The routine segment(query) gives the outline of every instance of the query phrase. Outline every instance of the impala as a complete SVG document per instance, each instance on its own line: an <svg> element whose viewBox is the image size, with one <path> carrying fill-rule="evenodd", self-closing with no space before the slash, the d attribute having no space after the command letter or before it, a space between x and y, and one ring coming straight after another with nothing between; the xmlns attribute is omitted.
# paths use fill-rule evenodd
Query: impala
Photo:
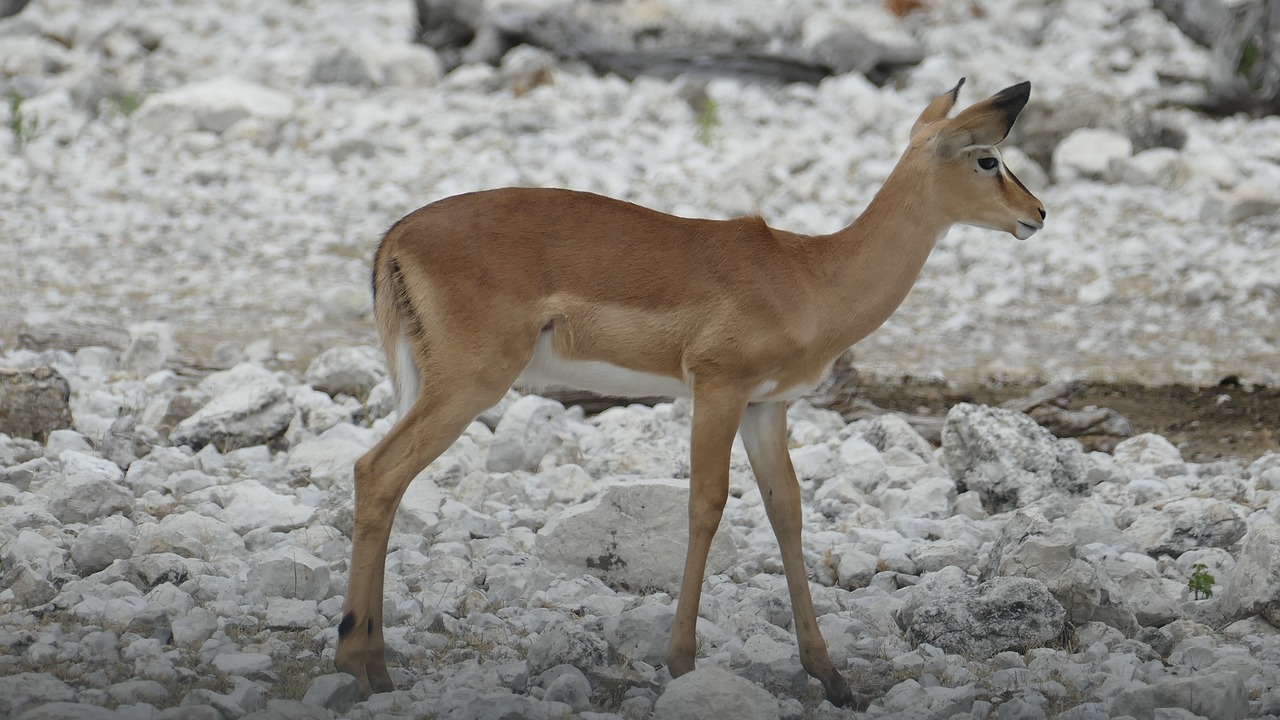
<svg viewBox="0 0 1280 720"><path fill-rule="evenodd" d="M500 400L513 384L565 386L611 396L692 396L693 404L687 553L668 653L669 672L676 677L694 668L696 624L707 556L727 499L731 444L740 432L780 549L803 666L838 705L850 700L849 689L830 659L813 609L802 552L800 491L788 452L786 405L815 387L838 354L880 326L905 298L936 242L957 222L1004 231L1024 240L1043 226L1044 206L1004 167L997 149L1030 96L1024 81L949 118L963 81L931 102L914 122L908 147L869 206L851 225L831 235L809 236L769 228L759 216L718 221L682 218L594 194L558 189L510 188L452 196L412 212L387 231L374 258L373 283L377 324L399 399L399 421L355 466L355 508L352 556L336 655L336 667L355 676L366 695L393 687L384 658L383 589L385 557L394 514L410 481L453 443L477 415Z"/></svg>

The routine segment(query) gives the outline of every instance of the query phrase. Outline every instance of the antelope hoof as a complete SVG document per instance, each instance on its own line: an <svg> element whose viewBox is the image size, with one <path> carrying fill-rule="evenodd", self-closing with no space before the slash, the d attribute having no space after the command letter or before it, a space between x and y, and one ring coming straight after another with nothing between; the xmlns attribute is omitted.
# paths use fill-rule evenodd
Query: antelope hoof
<svg viewBox="0 0 1280 720"><path fill-rule="evenodd" d="M366 664L366 671L369 682L369 686L372 693L391 692L394 688L394 684L390 676L384 659L379 658Z"/></svg>
<svg viewBox="0 0 1280 720"><path fill-rule="evenodd" d="M694 653L687 653L672 651L668 653L668 660L667 667L672 679L677 678L693 670L695 665Z"/></svg>
<svg viewBox="0 0 1280 720"><path fill-rule="evenodd" d="M823 684L825 688L828 701L839 707L844 707L849 705L853 698L845 679L839 672L833 670L827 677L822 679Z"/></svg>

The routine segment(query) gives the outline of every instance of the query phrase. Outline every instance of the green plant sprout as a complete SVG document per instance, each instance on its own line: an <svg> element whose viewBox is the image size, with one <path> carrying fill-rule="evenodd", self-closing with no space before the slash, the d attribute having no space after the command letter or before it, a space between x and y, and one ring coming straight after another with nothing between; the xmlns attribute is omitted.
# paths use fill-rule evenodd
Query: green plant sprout
<svg viewBox="0 0 1280 720"><path fill-rule="evenodd" d="M1196 600L1211 598L1213 594L1212 588L1215 583L1215 579L1213 575L1208 572L1207 565L1203 563L1195 563L1193 566L1193 572L1190 577L1188 583L1188 588L1193 594L1193 599Z"/></svg>
<svg viewBox="0 0 1280 720"><path fill-rule="evenodd" d="M31 141L37 133L39 128L39 118L34 114L28 113L22 108L24 98L15 90L11 90L9 94L9 126L13 135L15 147L21 148Z"/></svg>
<svg viewBox="0 0 1280 720"><path fill-rule="evenodd" d="M712 142L712 135L715 128L720 125L720 121L717 102L707 96L702 103L697 118L696 140L705 146L710 147Z"/></svg>

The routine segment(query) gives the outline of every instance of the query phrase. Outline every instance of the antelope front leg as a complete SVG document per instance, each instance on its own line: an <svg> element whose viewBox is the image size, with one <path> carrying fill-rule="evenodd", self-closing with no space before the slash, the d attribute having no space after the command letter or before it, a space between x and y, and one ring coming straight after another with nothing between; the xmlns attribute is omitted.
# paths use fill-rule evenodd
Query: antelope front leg
<svg viewBox="0 0 1280 720"><path fill-rule="evenodd" d="M708 553L728 497L729 463L733 439L747 398L739 394L700 390L695 383L691 452L691 475L689 509L689 539L681 586L668 654L669 670L674 678L693 670L696 650L696 624Z"/></svg>
<svg viewBox="0 0 1280 720"><path fill-rule="evenodd" d="M790 597L802 664L808 673L823 683L829 701L837 705L847 704L851 695L843 677L835 669L829 657L826 644L819 630L811 598L801 539L802 513L800 492L787 446L786 405L782 402L749 405L744 414L740 430L749 459L765 504L768 517L778 540Z"/></svg>

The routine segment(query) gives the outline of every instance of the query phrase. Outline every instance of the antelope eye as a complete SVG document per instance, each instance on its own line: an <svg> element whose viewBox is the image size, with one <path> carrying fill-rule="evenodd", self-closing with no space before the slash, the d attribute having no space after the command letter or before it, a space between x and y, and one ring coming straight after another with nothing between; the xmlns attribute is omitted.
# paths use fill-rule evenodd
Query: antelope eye
<svg viewBox="0 0 1280 720"><path fill-rule="evenodd" d="M998 161L995 157L987 156L978 159L978 166L984 170L992 170L996 168L998 164Z"/></svg>

